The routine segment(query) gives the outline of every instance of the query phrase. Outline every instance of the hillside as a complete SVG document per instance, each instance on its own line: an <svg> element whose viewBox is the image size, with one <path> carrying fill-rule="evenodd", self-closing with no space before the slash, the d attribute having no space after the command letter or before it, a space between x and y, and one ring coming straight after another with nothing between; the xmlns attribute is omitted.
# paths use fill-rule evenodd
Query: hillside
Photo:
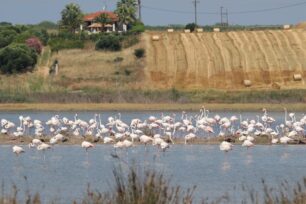
<svg viewBox="0 0 306 204"><path fill-rule="evenodd" d="M269 88L277 86L279 88L302 88L304 85L304 81L293 81L293 74L300 74L304 77L306 73L306 31L297 29L296 30L252 31L223 32L217 33L184 33L150 32L143 35L147 52L145 74L149 86L155 87L166 88L174 87L187 89L192 88L213 88L230 89L235 88L239 89L244 88L243 80L251 80L253 88ZM159 35L161 40L157 41L151 40L153 35Z"/></svg>

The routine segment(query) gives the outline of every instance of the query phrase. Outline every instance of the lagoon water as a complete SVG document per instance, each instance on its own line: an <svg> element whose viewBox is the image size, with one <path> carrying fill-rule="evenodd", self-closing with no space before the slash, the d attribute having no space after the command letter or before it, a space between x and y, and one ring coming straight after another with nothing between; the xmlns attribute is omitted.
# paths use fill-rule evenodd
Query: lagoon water
<svg viewBox="0 0 306 204"><path fill-rule="evenodd" d="M220 151L218 145L174 145L164 153L159 151L154 147L137 146L127 151L123 150L116 151L130 165L135 164L142 169L153 169L163 172L173 185L177 184L185 188L197 186L195 194L197 199L208 197L213 200L227 193L231 196L231 203L237 203L242 199L249 196L240 189L242 185L260 192L263 187L261 182L263 178L269 186L278 186L281 182L286 181L291 185L302 180L306 173L306 146L290 145L286 146L278 145L274 146L266 145L260 145L248 150L236 144L233 150L226 154ZM111 145L97 145L95 149L90 149L88 157L83 149L78 145L67 146L63 145L56 146L51 150L46 152L45 159L42 153L24 146L26 153L17 158L13 153L10 145L0 145L0 180L4 183L5 191L9 192L13 183L17 185L21 197L28 188L32 193L39 192L46 203L55 199L60 203L70 203L66 201L78 200L85 196L88 183L94 191L96 189L102 192L114 189L113 168L118 168L119 162L110 155L115 151ZM56 113L52 112L1 112L0 118L5 118L18 123L18 115L29 115L33 118L45 121ZM126 112L122 114L122 119L128 121L132 118L144 119L151 115L161 116L159 112ZM94 112L81 112L78 116L83 119L89 119L93 117ZM270 113L280 123L283 119L283 113ZM242 113L243 117L254 118L258 113ZM59 115L73 118L74 113L64 112ZM103 115L104 121L107 116L117 114L113 112L108 112ZM219 113L217 114L229 116L240 113ZM121 162L123 169L127 169L126 164Z"/></svg>

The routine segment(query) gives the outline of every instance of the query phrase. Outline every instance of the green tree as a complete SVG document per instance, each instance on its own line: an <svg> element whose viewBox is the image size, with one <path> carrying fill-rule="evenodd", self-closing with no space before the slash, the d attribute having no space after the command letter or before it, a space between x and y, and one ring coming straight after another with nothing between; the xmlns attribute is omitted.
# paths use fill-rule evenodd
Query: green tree
<svg viewBox="0 0 306 204"><path fill-rule="evenodd" d="M198 26L194 23L190 23L186 25L185 28L186 29L188 29L192 32L194 32L197 27Z"/></svg>
<svg viewBox="0 0 306 204"><path fill-rule="evenodd" d="M6 74L22 72L29 71L33 70L37 61L37 56L36 52L32 49L23 44L12 44L0 50L0 69L2 73L6 73Z"/></svg>
<svg viewBox="0 0 306 204"><path fill-rule="evenodd" d="M17 35L17 34L14 30L6 29L7 30L3 29L4 30L0 30L0 48L6 47L7 46L14 41Z"/></svg>
<svg viewBox="0 0 306 204"><path fill-rule="evenodd" d="M124 24L122 23L129 25L135 22L137 18L136 17L137 8L137 4L136 0L121 0L117 3L117 7L115 11L115 12L118 16L121 24Z"/></svg>
<svg viewBox="0 0 306 204"><path fill-rule="evenodd" d="M62 10L61 15L62 15L61 19L60 24L63 28L68 30L69 31L74 33L79 27L82 24L83 20L83 15L79 5L72 3L65 5L65 9Z"/></svg>
<svg viewBox="0 0 306 204"><path fill-rule="evenodd" d="M103 13L98 17L97 17L95 21L98 23L100 23L102 26L102 30L104 30L105 24L110 23L111 21L111 20L108 15L109 14Z"/></svg>

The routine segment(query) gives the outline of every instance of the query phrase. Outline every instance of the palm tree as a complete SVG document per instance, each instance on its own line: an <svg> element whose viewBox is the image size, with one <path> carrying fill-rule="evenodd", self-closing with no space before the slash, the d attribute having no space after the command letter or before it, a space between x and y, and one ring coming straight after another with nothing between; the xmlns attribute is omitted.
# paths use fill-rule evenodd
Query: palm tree
<svg viewBox="0 0 306 204"><path fill-rule="evenodd" d="M121 0L117 3L117 7L116 11L115 11L119 18L120 24L131 24L135 22L137 18L136 19L137 4L136 0Z"/></svg>
<svg viewBox="0 0 306 204"><path fill-rule="evenodd" d="M82 23L83 19L83 15L79 5L72 3L65 5L65 9L62 10L61 15L62 15L61 20L60 22L61 26L74 33L79 27Z"/></svg>
<svg viewBox="0 0 306 204"><path fill-rule="evenodd" d="M100 23L102 26L102 31L104 31L105 24L110 23L111 21L111 20L108 15L109 14L103 13L98 17L97 17L95 21L98 23Z"/></svg>

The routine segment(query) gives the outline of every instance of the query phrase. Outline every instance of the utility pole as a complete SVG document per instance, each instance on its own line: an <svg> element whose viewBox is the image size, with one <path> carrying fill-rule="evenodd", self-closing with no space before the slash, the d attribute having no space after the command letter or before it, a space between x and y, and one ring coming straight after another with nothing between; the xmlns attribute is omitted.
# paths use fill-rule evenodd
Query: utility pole
<svg viewBox="0 0 306 204"><path fill-rule="evenodd" d="M138 13L139 21L142 21L141 8L141 0L138 0Z"/></svg>
<svg viewBox="0 0 306 204"><path fill-rule="evenodd" d="M223 9L225 8L221 6L220 9L220 16L221 20L220 25L226 27L224 26L228 26L228 10L227 8L224 12Z"/></svg>
<svg viewBox="0 0 306 204"><path fill-rule="evenodd" d="M195 9L195 23L197 26L197 4L201 2L197 0L194 0L193 2Z"/></svg>
<svg viewBox="0 0 306 204"><path fill-rule="evenodd" d="M223 26L223 7L221 5L220 10L220 18L221 16L220 26Z"/></svg>
<svg viewBox="0 0 306 204"><path fill-rule="evenodd" d="M229 26L228 13L228 9L226 9L226 26Z"/></svg>

